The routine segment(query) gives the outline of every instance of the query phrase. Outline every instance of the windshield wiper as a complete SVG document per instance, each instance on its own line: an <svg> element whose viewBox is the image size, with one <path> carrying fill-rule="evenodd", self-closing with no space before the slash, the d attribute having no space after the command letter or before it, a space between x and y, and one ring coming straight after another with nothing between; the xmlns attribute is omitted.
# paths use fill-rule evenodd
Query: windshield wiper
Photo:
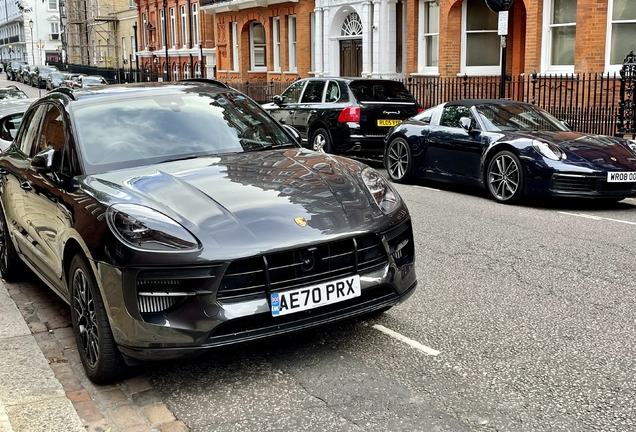
<svg viewBox="0 0 636 432"><path fill-rule="evenodd" d="M187 156L179 157L162 161L162 163L170 162L187 160L191 159L195 159L199 157L198 155L189 155Z"/></svg>

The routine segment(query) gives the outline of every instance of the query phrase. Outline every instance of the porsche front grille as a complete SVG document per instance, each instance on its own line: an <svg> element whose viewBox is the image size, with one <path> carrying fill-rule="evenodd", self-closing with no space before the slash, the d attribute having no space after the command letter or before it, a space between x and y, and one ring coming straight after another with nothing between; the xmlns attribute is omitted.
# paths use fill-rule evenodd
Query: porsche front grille
<svg viewBox="0 0 636 432"><path fill-rule="evenodd" d="M354 238L316 245L311 247L269 254L233 262L225 273L218 290L217 299L227 299L268 292L272 290L289 289L358 273L371 271L386 265L388 258L384 247L378 235L367 235Z"/></svg>

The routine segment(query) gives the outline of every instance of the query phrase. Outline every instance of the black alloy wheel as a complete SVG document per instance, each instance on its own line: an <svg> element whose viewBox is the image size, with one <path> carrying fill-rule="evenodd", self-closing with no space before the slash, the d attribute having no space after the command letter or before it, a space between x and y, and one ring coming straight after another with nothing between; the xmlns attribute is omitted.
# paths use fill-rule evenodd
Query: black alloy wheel
<svg viewBox="0 0 636 432"><path fill-rule="evenodd" d="M519 199L523 193L524 180L523 169L519 158L513 153L506 150L498 153L493 157L488 166L488 170L486 176L487 187L492 198L501 203L511 203Z"/></svg>
<svg viewBox="0 0 636 432"><path fill-rule="evenodd" d="M389 145L386 151L384 163L389 176L392 181L400 183L406 181L411 176L412 166L412 154L409 145L405 139L401 138L395 138Z"/></svg>
<svg viewBox="0 0 636 432"><path fill-rule="evenodd" d="M312 135L310 143L311 143L311 149L318 152L327 153L333 153L333 150L330 136L327 130L323 128L316 129Z"/></svg>
<svg viewBox="0 0 636 432"><path fill-rule="evenodd" d="M18 280L25 267L24 264L18 255L9 234L4 214L0 208L0 275L8 282Z"/></svg>
<svg viewBox="0 0 636 432"><path fill-rule="evenodd" d="M94 275L86 259L82 254L78 253L74 257L71 263L69 275L69 282L71 294L71 309L72 321L78 349L87 377L96 384L107 384L121 380L126 372L126 366L114 340L105 309Z"/></svg>

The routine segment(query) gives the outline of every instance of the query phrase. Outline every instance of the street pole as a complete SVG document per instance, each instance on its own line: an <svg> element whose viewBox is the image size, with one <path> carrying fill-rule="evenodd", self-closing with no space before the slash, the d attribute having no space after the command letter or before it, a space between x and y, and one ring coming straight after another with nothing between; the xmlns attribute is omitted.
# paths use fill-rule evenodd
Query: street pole
<svg viewBox="0 0 636 432"><path fill-rule="evenodd" d="M164 33L165 47L165 52L166 60L165 65L166 77L166 81L170 82L170 68L168 56L168 45L167 24L168 16L166 11L167 7L167 0L163 0L164 23L164 27L163 31Z"/></svg>
<svg viewBox="0 0 636 432"><path fill-rule="evenodd" d="M35 53L34 49L33 30L33 20L30 20L29 22L31 39L32 51L32 59L33 63L31 64L35 65L35 59L34 55Z"/></svg>

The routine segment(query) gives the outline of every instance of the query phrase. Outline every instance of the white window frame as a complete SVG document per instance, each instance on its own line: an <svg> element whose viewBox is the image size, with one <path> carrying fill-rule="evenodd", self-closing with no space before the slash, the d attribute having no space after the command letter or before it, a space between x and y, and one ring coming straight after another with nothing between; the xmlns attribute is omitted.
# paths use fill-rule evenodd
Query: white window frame
<svg viewBox="0 0 636 432"><path fill-rule="evenodd" d="M128 5L129 9L135 9L137 8L137 4L136 4L135 0L129 0L129 4Z"/></svg>
<svg viewBox="0 0 636 432"><path fill-rule="evenodd" d="M175 8L170 8L170 24L171 38L172 48L176 47L176 25Z"/></svg>
<svg viewBox="0 0 636 432"><path fill-rule="evenodd" d="M467 42L467 35L468 33L466 29L467 15L467 8L468 0L464 0L462 7L461 34L461 65L460 69L461 75L476 76L501 75L501 49L499 49L500 54L499 63L494 66L466 66L467 56L466 50ZM489 33L493 32L497 35L497 29L494 30L482 31L482 33Z"/></svg>
<svg viewBox="0 0 636 432"><path fill-rule="evenodd" d="M426 66L425 61L429 48L427 42L427 38L435 36L438 36L437 55L438 61L439 63L439 17L440 15L438 2L438 32L434 33L426 32L425 24L429 22L428 17L429 12L428 3L436 2L436 0L419 0L418 5L418 74L435 75L439 74L439 66Z"/></svg>
<svg viewBox="0 0 636 432"><path fill-rule="evenodd" d="M296 15L288 15L288 71L291 72L297 72L297 26Z"/></svg>
<svg viewBox="0 0 636 432"><path fill-rule="evenodd" d="M625 23L632 24L636 24L636 19L628 20L621 20L613 21L612 17L613 15L613 10L614 0L608 0L608 18L607 22L606 43L605 70L610 73L613 72L619 72L622 67L622 62L618 64L610 64L611 58L612 27L613 24L620 24ZM629 53L625 53L626 56Z"/></svg>
<svg viewBox="0 0 636 432"><path fill-rule="evenodd" d="M198 5L199 4L196 3L192 4L192 8L193 36L193 46L198 46L199 42L199 24Z"/></svg>
<svg viewBox="0 0 636 432"><path fill-rule="evenodd" d="M273 50L273 70L277 72L281 72L281 68L280 35L280 17L274 17L272 23Z"/></svg>
<svg viewBox="0 0 636 432"><path fill-rule="evenodd" d="M136 52L135 48L136 42L136 36L133 34L131 37L131 52L134 58L135 56L136 58Z"/></svg>
<svg viewBox="0 0 636 432"><path fill-rule="evenodd" d="M570 65L551 65L552 49L552 28L563 27L573 25L576 29L576 22L551 25L551 22L554 0L544 0L543 7L543 25L542 44L541 67L542 73L549 74L574 74L574 64Z"/></svg>
<svg viewBox="0 0 636 432"><path fill-rule="evenodd" d="M164 23L165 19L165 15L163 10L159 10L160 16L160 29L162 36L162 41L161 39L162 47L164 47L164 49L167 43L167 31L163 31L167 28Z"/></svg>
<svg viewBox="0 0 636 432"><path fill-rule="evenodd" d="M230 25L231 29L232 59L231 70L235 72L239 70L239 57L238 34L238 22L231 22Z"/></svg>
<svg viewBox="0 0 636 432"><path fill-rule="evenodd" d="M253 30L254 26L258 25L262 25L262 23L255 21L250 24L249 28L250 50L250 71L263 72L267 71L267 46L266 42L258 45L259 47L263 46L265 49L265 65L261 66L255 66L255 59L254 50L255 46L253 40Z"/></svg>
<svg viewBox="0 0 636 432"><path fill-rule="evenodd" d="M187 22L186 6L182 5L180 6L181 18L181 47L185 49L188 45L187 24Z"/></svg>
<svg viewBox="0 0 636 432"><path fill-rule="evenodd" d="M60 9L59 8L58 0L48 0L48 10L52 11L56 11ZM50 6L54 5L53 6L53 7Z"/></svg>
<svg viewBox="0 0 636 432"><path fill-rule="evenodd" d="M179 79L179 71L180 67L179 63L175 62L174 65L172 75L172 81L178 81Z"/></svg>

